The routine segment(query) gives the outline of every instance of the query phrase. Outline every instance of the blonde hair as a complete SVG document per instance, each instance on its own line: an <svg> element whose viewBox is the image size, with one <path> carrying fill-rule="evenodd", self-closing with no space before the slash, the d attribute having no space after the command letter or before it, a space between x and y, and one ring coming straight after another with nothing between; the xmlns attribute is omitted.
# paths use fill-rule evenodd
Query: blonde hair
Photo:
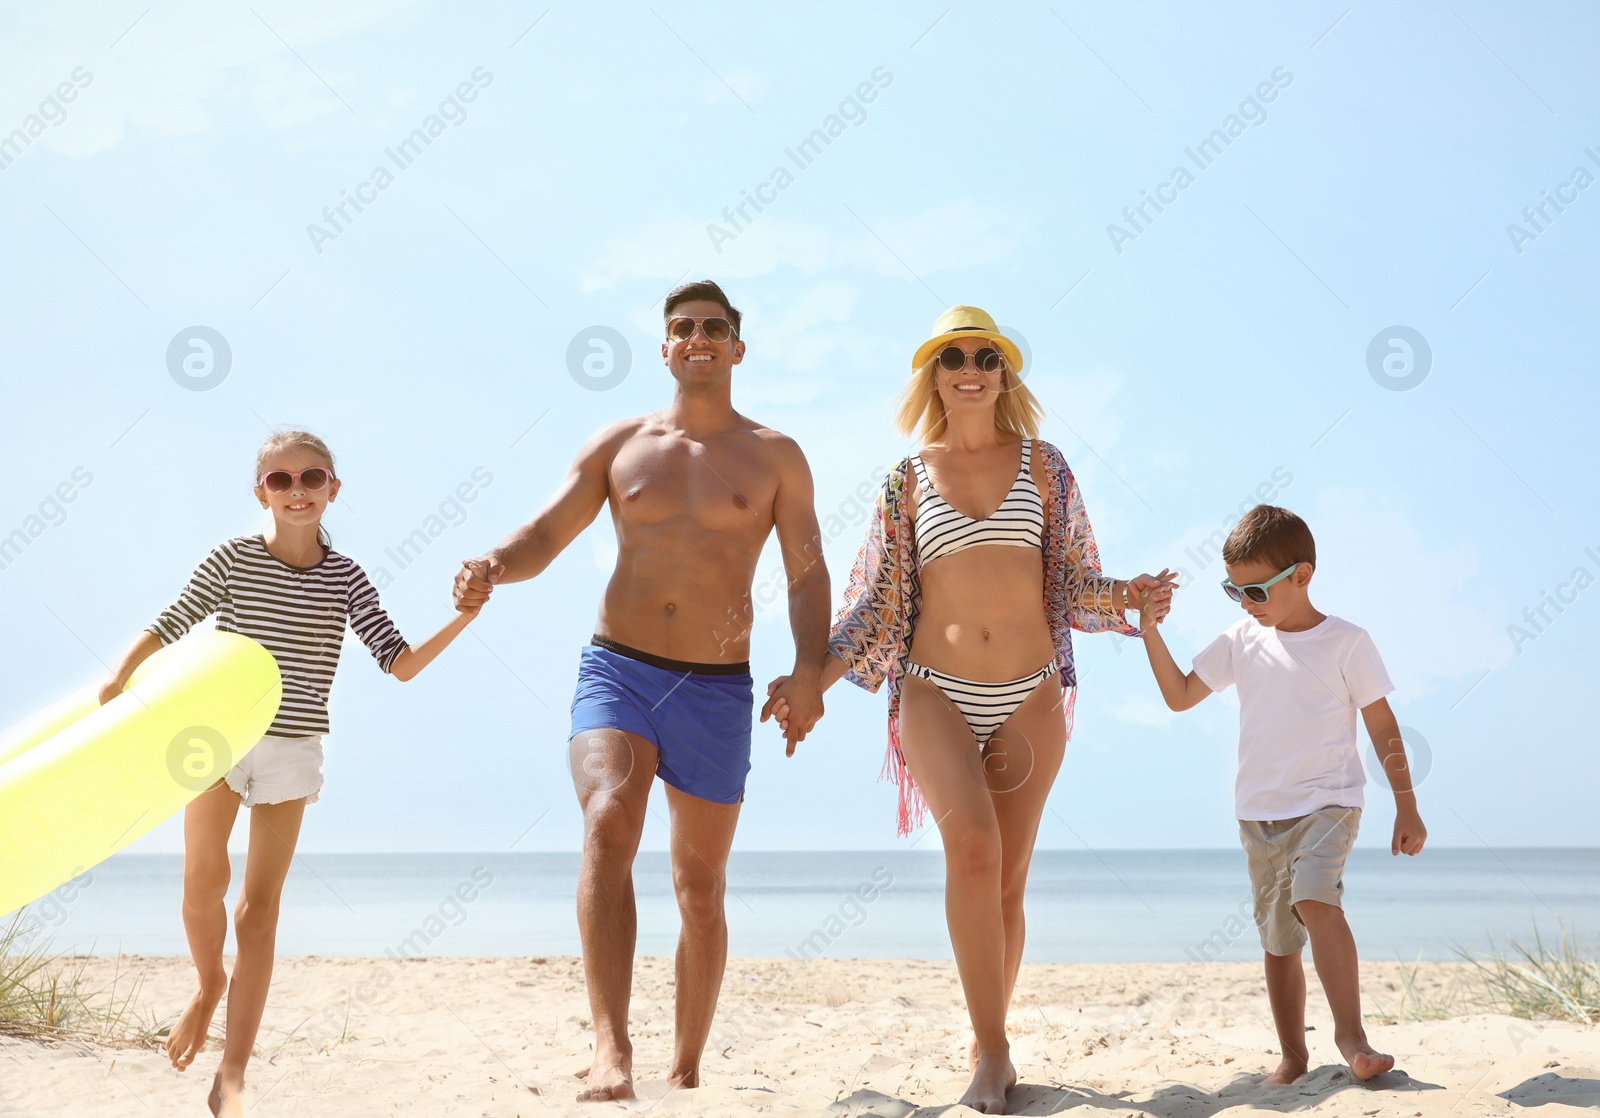
<svg viewBox="0 0 1600 1118"><path fill-rule="evenodd" d="M946 408L936 386L938 359L936 354L916 370L902 392L894 420L896 431L903 436L915 433L917 440L924 444L934 441L943 435L947 422ZM999 430L1025 438L1037 438L1044 412L1043 406L1007 363L1002 372L1000 395L995 407L995 426Z"/></svg>
<svg viewBox="0 0 1600 1118"><path fill-rule="evenodd" d="M334 455L325 442L317 436L307 431L293 428L280 428L269 434L258 449L252 485L258 484L267 459L280 450L298 449L308 451L319 456L328 462L332 476L336 476ZM331 549L331 536L319 522L318 529L319 541L323 547Z"/></svg>

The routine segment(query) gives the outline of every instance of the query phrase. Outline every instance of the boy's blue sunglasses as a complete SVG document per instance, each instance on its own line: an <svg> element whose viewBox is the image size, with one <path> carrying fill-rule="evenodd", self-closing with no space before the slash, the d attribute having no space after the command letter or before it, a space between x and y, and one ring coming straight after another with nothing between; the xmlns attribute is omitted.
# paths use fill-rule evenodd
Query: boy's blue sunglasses
<svg viewBox="0 0 1600 1118"><path fill-rule="evenodd" d="M1269 599L1269 588L1295 571L1300 564L1296 562L1266 582L1241 586L1234 583L1229 579L1224 579L1221 584L1228 597L1238 603L1245 597L1258 604L1265 604Z"/></svg>

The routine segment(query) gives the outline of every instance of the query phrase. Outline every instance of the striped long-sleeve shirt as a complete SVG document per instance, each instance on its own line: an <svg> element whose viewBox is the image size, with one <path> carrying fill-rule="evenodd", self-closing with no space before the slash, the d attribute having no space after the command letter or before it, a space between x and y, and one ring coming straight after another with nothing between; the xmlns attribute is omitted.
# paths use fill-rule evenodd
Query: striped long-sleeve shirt
<svg viewBox="0 0 1600 1118"><path fill-rule="evenodd" d="M328 732L327 700L339 658L347 621L386 673L407 643L382 607L378 595L358 563L330 548L319 565L297 569L270 554L261 535L231 538L216 548L198 566L175 602L148 628L167 645L178 640L194 625L214 612L218 631L241 633L259 642L275 657L282 677L283 698L268 735L307 736Z"/></svg>

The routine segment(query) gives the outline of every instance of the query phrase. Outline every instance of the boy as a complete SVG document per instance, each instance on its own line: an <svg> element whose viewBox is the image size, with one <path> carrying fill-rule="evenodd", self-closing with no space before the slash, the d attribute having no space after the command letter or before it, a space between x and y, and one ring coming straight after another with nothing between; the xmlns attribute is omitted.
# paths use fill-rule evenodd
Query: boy
<svg viewBox="0 0 1600 1118"><path fill-rule="evenodd" d="M1374 644L1365 629L1318 611L1307 596L1315 565L1315 543L1306 522L1286 509L1260 504L1239 522L1224 544L1225 592L1248 613L1197 656L1187 677L1178 669L1155 624L1140 622L1147 655L1168 707L1181 712L1233 684L1239 687L1240 717L1236 807L1255 900L1255 915L1265 952L1266 984L1283 1060L1265 1083L1289 1085L1308 1071L1304 1014L1306 990L1300 955L1308 937L1335 1023L1335 1041L1355 1077L1364 1080L1392 1069L1395 1059L1370 1047L1360 1011L1357 949L1341 908L1343 866L1354 841L1362 808L1365 771L1357 747L1355 712L1359 708L1394 795L1397 810L1390 852L1416 855L1425 843L1399 728L1385 697L1393 688Z"/></svg>

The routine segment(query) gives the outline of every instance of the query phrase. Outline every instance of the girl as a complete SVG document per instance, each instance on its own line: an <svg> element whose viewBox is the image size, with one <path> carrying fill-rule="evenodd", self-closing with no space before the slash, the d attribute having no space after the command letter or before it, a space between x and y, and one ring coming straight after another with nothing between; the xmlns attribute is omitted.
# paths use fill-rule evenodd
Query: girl
<svg viewBox="0 0 1600 1118"><path fill-rule="evenodd" d="M230 539L211 551L172 605L141 635L100 689L102 704L122 693L136 667L160 647L177 640L208 614L217 614L216 629L249 635L273 653L282 677L282 702L262 741L186 808L183 920L200 987L169 1034L166 1050L175 1069L186 1070L204 1046L214 1010L225 991L228 995L224 1052L207 1101L213 1114L241 1114L244 1071L258 1031L273 969L279 901L307 804L317 801L322 782L322 735L328 731L327 703L347 620L383 670L405 682L420 672L465 628L475 612L461 612L422 645L410 648L387 615L359 564L332 549L320 520L340 490L332 454L322 440L302 430L283 430L268 437L257 454L254 495L273 520L265 534ZM253 809L244 878L235 910L236 959L231 984L222 963L228 921L224 901L230 877L228 842L240 805Z"/></svg>

